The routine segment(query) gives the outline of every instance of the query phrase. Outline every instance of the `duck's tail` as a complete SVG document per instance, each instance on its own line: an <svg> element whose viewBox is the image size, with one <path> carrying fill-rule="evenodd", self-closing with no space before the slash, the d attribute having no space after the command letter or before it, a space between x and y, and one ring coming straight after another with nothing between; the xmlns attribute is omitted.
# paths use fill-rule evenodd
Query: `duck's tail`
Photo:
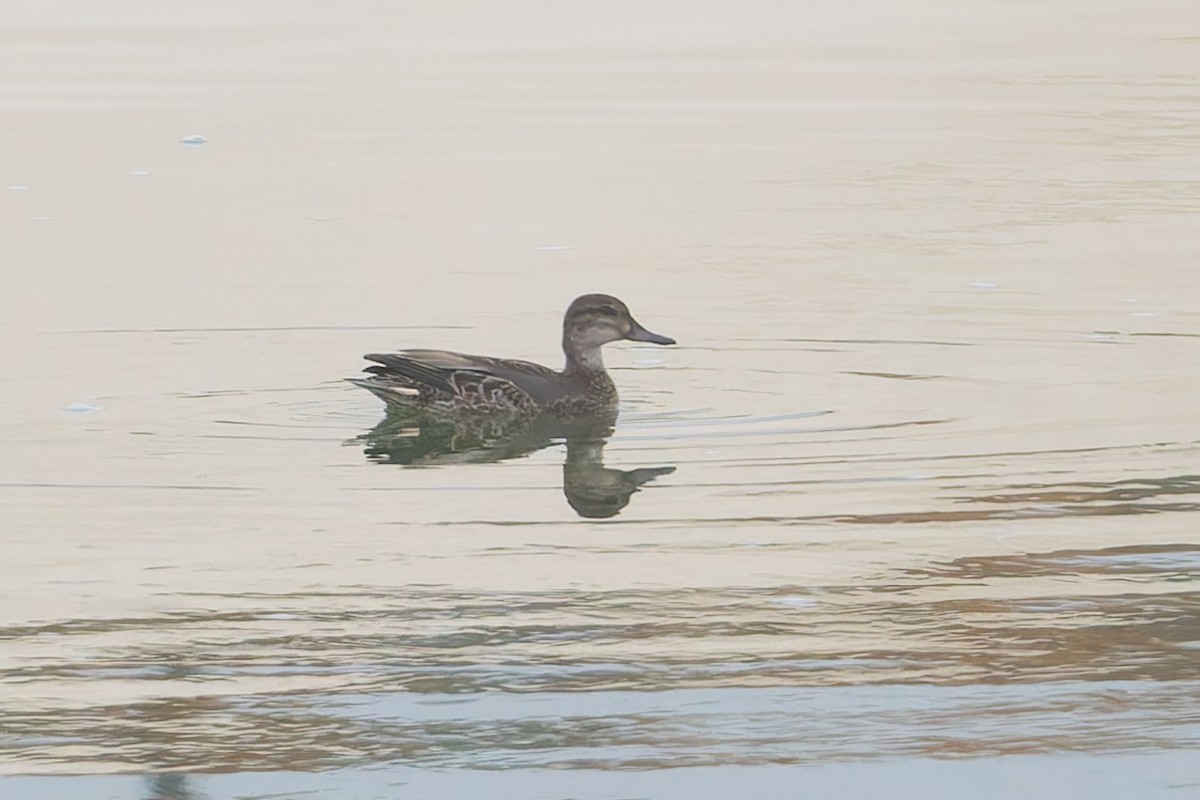
<svg viewBox="0 0 1200 800"><path fill-rule="evenodd" d="M345 378L349 382L367 390L382 400L390 407L394 406L405 409L413 409L419 407L421 396L420 390L414 387L402 385L374 376L370 377L361 377Z"/></svg>

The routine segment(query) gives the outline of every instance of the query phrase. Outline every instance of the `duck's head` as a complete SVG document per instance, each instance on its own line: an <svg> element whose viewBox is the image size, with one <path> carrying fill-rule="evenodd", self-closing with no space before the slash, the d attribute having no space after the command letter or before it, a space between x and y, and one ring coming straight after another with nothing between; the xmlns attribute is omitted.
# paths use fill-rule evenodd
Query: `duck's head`
<svg viewBox="0 0 1200 800"><path fill-rule="evenodd" d="M589 294L576 298L567 309L564 320L564 348L569 356L597 352L601 345L623 339L665 345L674 345L676 340L652 332L641 326L632 316L627 307L621 300L607 294Z"/></svg>

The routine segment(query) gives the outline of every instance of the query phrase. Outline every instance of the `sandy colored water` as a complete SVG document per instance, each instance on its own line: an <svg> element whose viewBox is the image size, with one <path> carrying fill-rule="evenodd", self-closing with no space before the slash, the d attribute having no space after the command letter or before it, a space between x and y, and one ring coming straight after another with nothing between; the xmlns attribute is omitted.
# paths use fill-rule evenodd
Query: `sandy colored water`
<svg viewBox="0 0 1200 800"><path fill-rule="evenodd" d="M831 796L872 796L918 780L926 797L1186 797L1200 781L1191 753L1200 742L1200 452L1195 398L1200 394L1200 88L1193 2L897 3L560 4L7 2L0 21L0 436L0 583L0 790L7 797L506 797L791 797L797 784ZM612 291L677 348L616 344L605 355L623 399L617 430L601 450L540 441L504 459L476 451L412 459L366 436L383 415L376 399L344 382L365 352L427 346L560 363L559 324L568 301L585 291ZM628 479L637 468L661 468L635 492Z"/></svg>

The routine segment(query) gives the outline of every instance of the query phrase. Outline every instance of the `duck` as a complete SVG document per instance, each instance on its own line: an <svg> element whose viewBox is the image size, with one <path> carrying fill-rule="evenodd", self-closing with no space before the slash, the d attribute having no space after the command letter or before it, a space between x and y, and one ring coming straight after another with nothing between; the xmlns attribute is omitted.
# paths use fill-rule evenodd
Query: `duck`
<svg viewBox="0 0 1200 800"><path fill-rule="evenodd" d="M562 345L566 361L561 371L528 361L481 356L441 350L415 349L364 355L373 364L363 370L368 375L346 379L383 400L389 412L435 416L488 415L519 417L547 414L566 419L615 414L618 397L616 387L604 367L601 346L614 341L625 340L663 345L677 344L672 338L649 331L635 320L625 303L609 294L585 294L573 300L563 318Z"/></svg>

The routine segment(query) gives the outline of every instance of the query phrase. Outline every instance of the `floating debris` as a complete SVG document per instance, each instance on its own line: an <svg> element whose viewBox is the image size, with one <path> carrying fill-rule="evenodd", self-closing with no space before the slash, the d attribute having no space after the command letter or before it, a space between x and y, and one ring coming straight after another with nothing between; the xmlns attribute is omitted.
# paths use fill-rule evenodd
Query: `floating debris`
<svg viewBox="0 0 1200 800"><path fill-rule="evenodd" d="M999 284L991 282L981 281L976 281L968 284L971 288L988 289L998 288Z"/></svg>
<svg viewBox="0 0 1200 800"><path fill-rule="evenodd" d="M197 146L202 145L208 142L208 139L202 135L189 135L184 137L180 141L181 143L186 145Z"/></svg>
<svg viewBox="0 0 1200 800"><path fill-rule="evenodd" d="M93 413L101 410L101 407L80 401L77 401L66 407L66 411L74 413Z"/></svg>
<svg viewBox="0 0 1200 800"><path fill-rule="evenodd" d="M131 170L128 174L135 177L142 177L149 176L153 174L150 170Z"/></svg>
<svg viewBox="0 0 1200 800"><path fill-rule="evenodd" d="M25 185L14 185L5 186L8 191L26 191L30 188Z"/></svg>

